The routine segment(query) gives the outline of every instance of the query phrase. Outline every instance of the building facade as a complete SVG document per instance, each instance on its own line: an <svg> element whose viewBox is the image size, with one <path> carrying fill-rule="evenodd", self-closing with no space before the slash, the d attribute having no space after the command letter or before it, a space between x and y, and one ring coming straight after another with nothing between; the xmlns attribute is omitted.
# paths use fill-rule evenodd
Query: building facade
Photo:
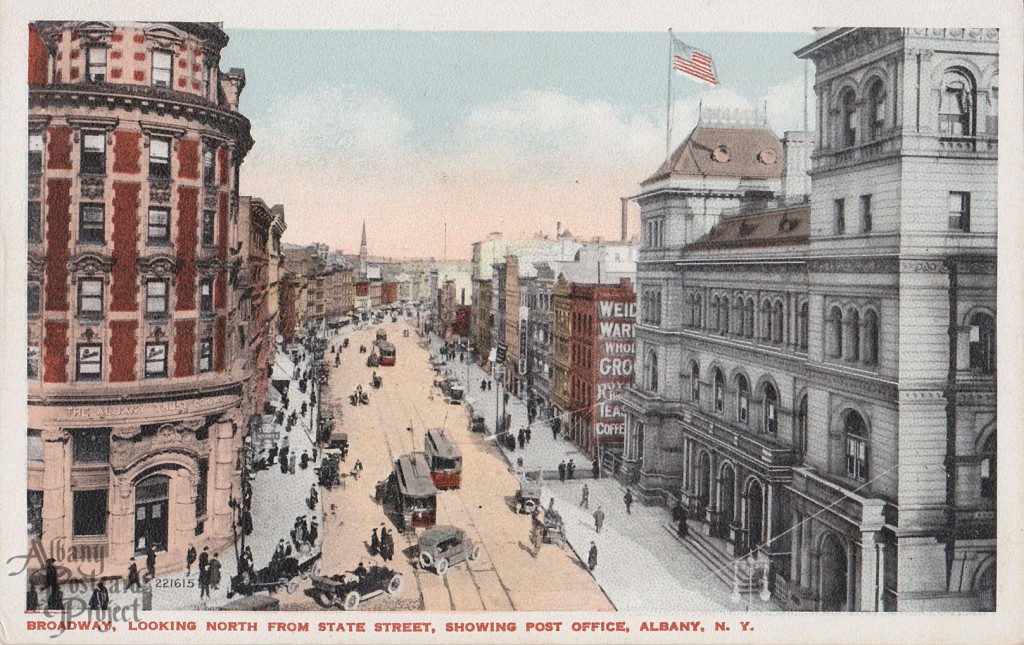
<svg viewBox="0 0 1024 645"><path fill-rule="evenodd" d="M664 215L669 238L646 237L638 279L640 296L636 385L628 393L627 452L645 497L683 501L714 543L733 553L751 552L770 563L772 590L788 607L830 611L984 610L994 608L996 455L995 430L995 312L998 32L980 29L841 29L822 32L797 54L815 62L818 136L811 169L812 186L809 205L768 207L722 217L707 234L674 236L689 216L682 202L663 209L653 181L640 199L645 233Z"/></svg>
<svg viewBox="0 0 1024 645"><path fill-rule="evenodd" d="M244 285L230 279L247 259L239 254L237 185L240 165L252 144L249 121L237 110L245 79L243 71L220 72L218 60L229 37L214 23L124 23L59 21L30 25L28 228L29 455L28 482L29 535L102 551L111 570L124 571L130 558L150 545L171 555L160 561L177 568L190 544L218 546L232 541L231 493L238 490L242 444L250 411L245 408L247 348L241 336L248 327L237 307Z"/></svg>

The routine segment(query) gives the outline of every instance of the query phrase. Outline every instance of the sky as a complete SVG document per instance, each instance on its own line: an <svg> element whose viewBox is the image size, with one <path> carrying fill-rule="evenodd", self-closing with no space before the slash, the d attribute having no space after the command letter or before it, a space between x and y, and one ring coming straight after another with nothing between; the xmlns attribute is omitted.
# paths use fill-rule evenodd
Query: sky
<svg viewBox="0 0 1024 645"><path fill-rule="evenodd" d="M361 224L365 219L370 255L469 259L472 243L498 231L511 238L543 233L554 236L557 222L579 237L619 238L621 197L633 195L665 158L669 33L343 31L234 29L224 24L231 41L222 52L221 69L244 68L247 77L240 110L250 119L255 144L242 165L241 192L284 205L288 228L284 241L300 244L322 242L350 254L358 251ZM720 83L717 87L674 76L672 148L678 146L696 123L698 106L767 109L767 123L778 134L804 128L804 64L792 52L813 40L813 33L675 33L677 37L712 56ZM633 234L638 227L634 205L630 225Z"/></svg>

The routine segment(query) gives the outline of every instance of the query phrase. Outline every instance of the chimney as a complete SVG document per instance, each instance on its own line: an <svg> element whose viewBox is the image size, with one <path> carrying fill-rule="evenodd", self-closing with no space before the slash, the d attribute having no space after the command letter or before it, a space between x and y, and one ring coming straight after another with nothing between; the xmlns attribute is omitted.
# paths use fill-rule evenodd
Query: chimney
<svg viewBox="0 0 1024 645"><path fill-rule="evenodd" d="M556 224L556 238L561 236L561 221L557 221Z"/></svg>

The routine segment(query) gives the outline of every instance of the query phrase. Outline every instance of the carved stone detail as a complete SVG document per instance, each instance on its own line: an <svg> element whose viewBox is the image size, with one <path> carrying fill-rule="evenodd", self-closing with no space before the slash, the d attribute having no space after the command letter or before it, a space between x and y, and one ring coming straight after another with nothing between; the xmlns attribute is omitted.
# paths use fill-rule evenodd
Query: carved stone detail
<svg viewBox="0 0 1024 645"><path fill-rule="evenodd" d="M166 179L159 179L149 178L149 194L151 202L160 203L169 203L171 200L171 181Z"/></svg>
<svg viewBox="0 0 1024 645"><path fill-rule="evenodd" d="M149 276L164 277L169 277L173 278L177 272L177 263L175 257L169 254L156 254L151 256L141 257L137 260L137 265L141 274Z"/></svg>
<svg viewBox="0 0 1024 645"><path fill-rule="evenodd" d="M79 278L84 277L90 277L99 275L103 277L105 281L109 281L109 275L116 261L111 258L95 252L87 251L76 254L68 262L68 267L71 274L72 283L76 283Z"/></svg>
<svg viewBox="0 0 1024 645"><path fill-rule="evenodd" d="M196 439L196 432L203 424L202 419L189 422L181 422L173 424L165 424L159 427L154 435L146 436L136 433L129 436L120 432L112 433L111 440L110 463L115 473L122 473L147 456L152 454L164 452L174 452L186 454L194 458L198 458L209 453L209 441Z"/></svg>
<svg viewBox="0 0 1024 645"><path fill-rule="evenodd" d="M80 175L81 181L81 195L83 199L90 200L102 200L104 196L104 190L105 176L99 176Z"/></svg>
<svg viewBox="0 0 1024 645"><path fill-rule="evenodd" d="M898 268L897 260L893 257L879 257L875 258L848 258L818 259L809 261L808 272L815 273L839 274L846 273L895 273Z"/></svg>

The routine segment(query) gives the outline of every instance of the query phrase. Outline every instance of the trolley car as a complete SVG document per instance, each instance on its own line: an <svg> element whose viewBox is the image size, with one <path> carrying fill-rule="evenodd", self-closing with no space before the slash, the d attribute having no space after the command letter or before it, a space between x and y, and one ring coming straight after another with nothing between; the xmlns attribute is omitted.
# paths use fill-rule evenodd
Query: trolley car
<svg viewBox="0 0 1024 645"><path fill-rule="evenodd" d="M442 490L459 488L461 484L461 472L462 460L459 448L446 428L434 428L427 431L424 438L426 458L430 467L430 475L435 487Z"/></svg>
<svg viewBox="0 0 1024 645"><path fill-rule="evenodd" d="M393 471L386 480L379 483L377 489L377 499L386 505L390 505L400 517L403 528L424 527L433 527L436 520L436 500L437 490L431 479L429 465L423 453L412 453L401 456L394 463Z"/></svg>
<svg viewBox="0 0 1024 645"><path fill-rule="evenodd" d="M392 343L385 341L378 343L380 354L379 362L381 366L394 366L396 362L396 351L395 347Z"/></svg>

